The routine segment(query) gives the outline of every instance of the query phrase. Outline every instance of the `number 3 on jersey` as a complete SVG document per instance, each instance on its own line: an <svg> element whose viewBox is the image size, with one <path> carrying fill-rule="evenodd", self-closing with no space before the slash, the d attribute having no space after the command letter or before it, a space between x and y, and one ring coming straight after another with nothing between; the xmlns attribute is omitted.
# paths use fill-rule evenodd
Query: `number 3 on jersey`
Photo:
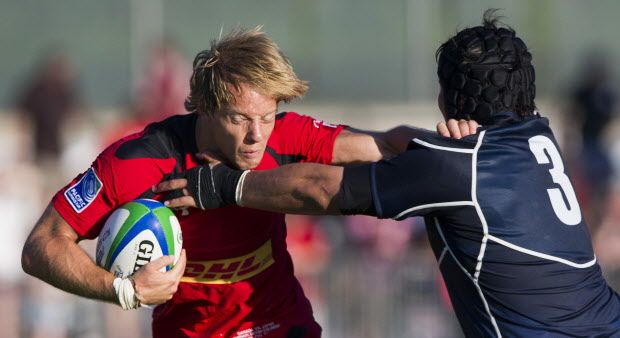
<svg viewBox="0 0 620 338"><path fill-rule="evenodd" d="M568 225L575 225L580 223L582 219L580 208L573 188L571 182L564 172L564 165L561 157L554 143L547 136L537 135L529 139L529 146L536 159L539 164L549 164L551 159L552 168L549 171L554 183L558 184L560 188L547 189L548 194L554 211L559 220ZM562 196L563 191L566 201Z"/></svg>

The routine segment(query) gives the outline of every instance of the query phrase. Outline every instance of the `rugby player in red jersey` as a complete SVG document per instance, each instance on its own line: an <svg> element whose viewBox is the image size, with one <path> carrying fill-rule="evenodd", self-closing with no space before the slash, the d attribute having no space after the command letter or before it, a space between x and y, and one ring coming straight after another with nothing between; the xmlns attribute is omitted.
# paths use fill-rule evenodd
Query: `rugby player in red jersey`
<svg viewBox="0 0 620 338"><path fill-rule="evenodd" d="M319 337L322 329L314 320L311 307L293 273L293 266L285 245L286 229L283 214L231 206L217 210L185 209L176 211L183 233L185 250L174 268L164 273L157 271L161 267L172 263L172 257L166 256L147 264L131 277L136 299L128 304L119 300L114 276L96 265L76 243L97 237L105 220L119 206L138 197L150 197L161 200L167 196L153 195L152 186L172 175L179 174L197 166L197 153L208 152L216 155L231 167L242 169L269 169L292 162L312 162L330 164L369 162L403 151L416 130L408 127L398 127L384 133L365 133L290 112L278 113L278 103L301 97L307 90L307 84L297 78L289 62L273 41L258 29L235 31L213 43L210 49L200 52L194 60L190 92L185 106L192 114L175 116L148 126L142 132L128 136L112 144L98 156L90 168L57 193L29 236L23 250L22 265L26 272L70 293L85 297L117 303L127 309L148 305L158 305L153 312L153 337ZM464 122L451 121L453 135L474 133L475 127Z"/></svg>

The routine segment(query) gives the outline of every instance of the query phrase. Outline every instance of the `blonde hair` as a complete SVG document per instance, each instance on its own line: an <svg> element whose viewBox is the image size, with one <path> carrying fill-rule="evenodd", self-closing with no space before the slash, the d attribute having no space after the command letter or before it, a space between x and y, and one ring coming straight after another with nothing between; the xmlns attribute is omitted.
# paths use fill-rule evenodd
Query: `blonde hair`
<svg viewBox="0 0 620 338"><path fill-rule="evenodd" d="M262 26L249 29L236 29L220 39L211 41L211 48L198 53L193 62L193 72L190 82L190 93L185 102L186 111L201 113L212 113L226 107L234 101L229 85L238 91L244 82L263 94L271 97L278 102L286 102L304 95L308 88L307 82L300 80L294 72L291 63L275 43L262 30Z"/></svg>

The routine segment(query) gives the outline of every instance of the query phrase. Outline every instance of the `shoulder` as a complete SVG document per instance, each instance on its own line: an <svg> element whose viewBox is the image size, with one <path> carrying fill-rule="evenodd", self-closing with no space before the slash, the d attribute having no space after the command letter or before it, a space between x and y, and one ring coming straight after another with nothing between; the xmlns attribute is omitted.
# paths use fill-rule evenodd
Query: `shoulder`
<svg viewBox="0 0 620 338"><path fill-rule="evenodd" d="M160 159L174 157L178 154L183 154L189 152L195 152L195 130L196 114L188 114L186 115L177 115L149 125L141 132L126 137L118 141L109 147L108 152L115 157L124 160L142 158L147 158Z"/></svg>
<svg viewBox="0 0 620 338"><path fill-rule="evenodd" d="M500 144L517 145L530 138L537 135L543 135L554 139L553 132L549 124L549 120L546 118L537 116L513 123L503 124L490 126L483 129L485 133L484 140L485 144Z"/></svg>
<svg viewBox="0 0 620 338"><path fill-rule="evenodd" d="M425 131L411 140L408 146L408 150L417 149L431 149L441 151L464 152L472 152L476 145L483 135L479 133L475 134L459 139L444 137L434 132L429 131Z"/></svg>
<svg viewBox="0 0 620 338"><path fill-rule="evenodd" d="M323 127L333 128L337 128L338 125L329 123L317 118L311 116L305 115L300 114L296 112L281 112L276 115L276 124L275 128L296 129L306 128L311 127L309 128L319 129Z"/></svg>
<svg viewBox="0 0 620 338"><path fill-rule="evenodd" d="M301 115L295 112L281 112L276 115L276 120L274 130L275 131L282 129L288 129L302 126L307 122L308 116Z"/></svg>

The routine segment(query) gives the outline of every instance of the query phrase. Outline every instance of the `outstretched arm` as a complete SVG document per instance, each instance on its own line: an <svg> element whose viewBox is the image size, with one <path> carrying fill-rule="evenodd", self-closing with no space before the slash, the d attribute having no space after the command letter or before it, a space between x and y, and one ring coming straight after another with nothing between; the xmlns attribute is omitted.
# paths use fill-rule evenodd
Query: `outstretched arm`
<svg viewBox="0 0 620 338"><path fill-rule="evenodd" d="M373 162L393 157L405 151L409 143L414 137L418 137L428 132L427 130L405 125L401 125L384 132L366 131L352 128L348 128L342 131L335 141L334 146L332 164L337 165L344 165ZM475 134L479 125L474 120L458 120L451 119L446 122L439 122L436 128L438 133L443 136L459 139L462 137Z"/></svg>
<svg viewBox="0 0 620 338"><path fill-rule="evenodd" d="M177 208L190 206L205 209L217 208L232 204L277 212L301 214L360 214L375 215L370 188L370 164L348 167L342 167L308 163L296 163L264 171L242 171L233 169L221 164L210 166L197 167L186 172L184 177L161 182L153 187L154 192L159 193L174 192L165 203L168 207Z"/></svg>
<svg viewBox="0 0 620 338"><path fill-rule="evenodd" d="M247 174L243 182L240 205L249 207L278 212L312 214L340 214L340 202L338 198L343 176L343 167L306 163L300 163L283 166L272 170L264 171L254 171Z"/></svg>

